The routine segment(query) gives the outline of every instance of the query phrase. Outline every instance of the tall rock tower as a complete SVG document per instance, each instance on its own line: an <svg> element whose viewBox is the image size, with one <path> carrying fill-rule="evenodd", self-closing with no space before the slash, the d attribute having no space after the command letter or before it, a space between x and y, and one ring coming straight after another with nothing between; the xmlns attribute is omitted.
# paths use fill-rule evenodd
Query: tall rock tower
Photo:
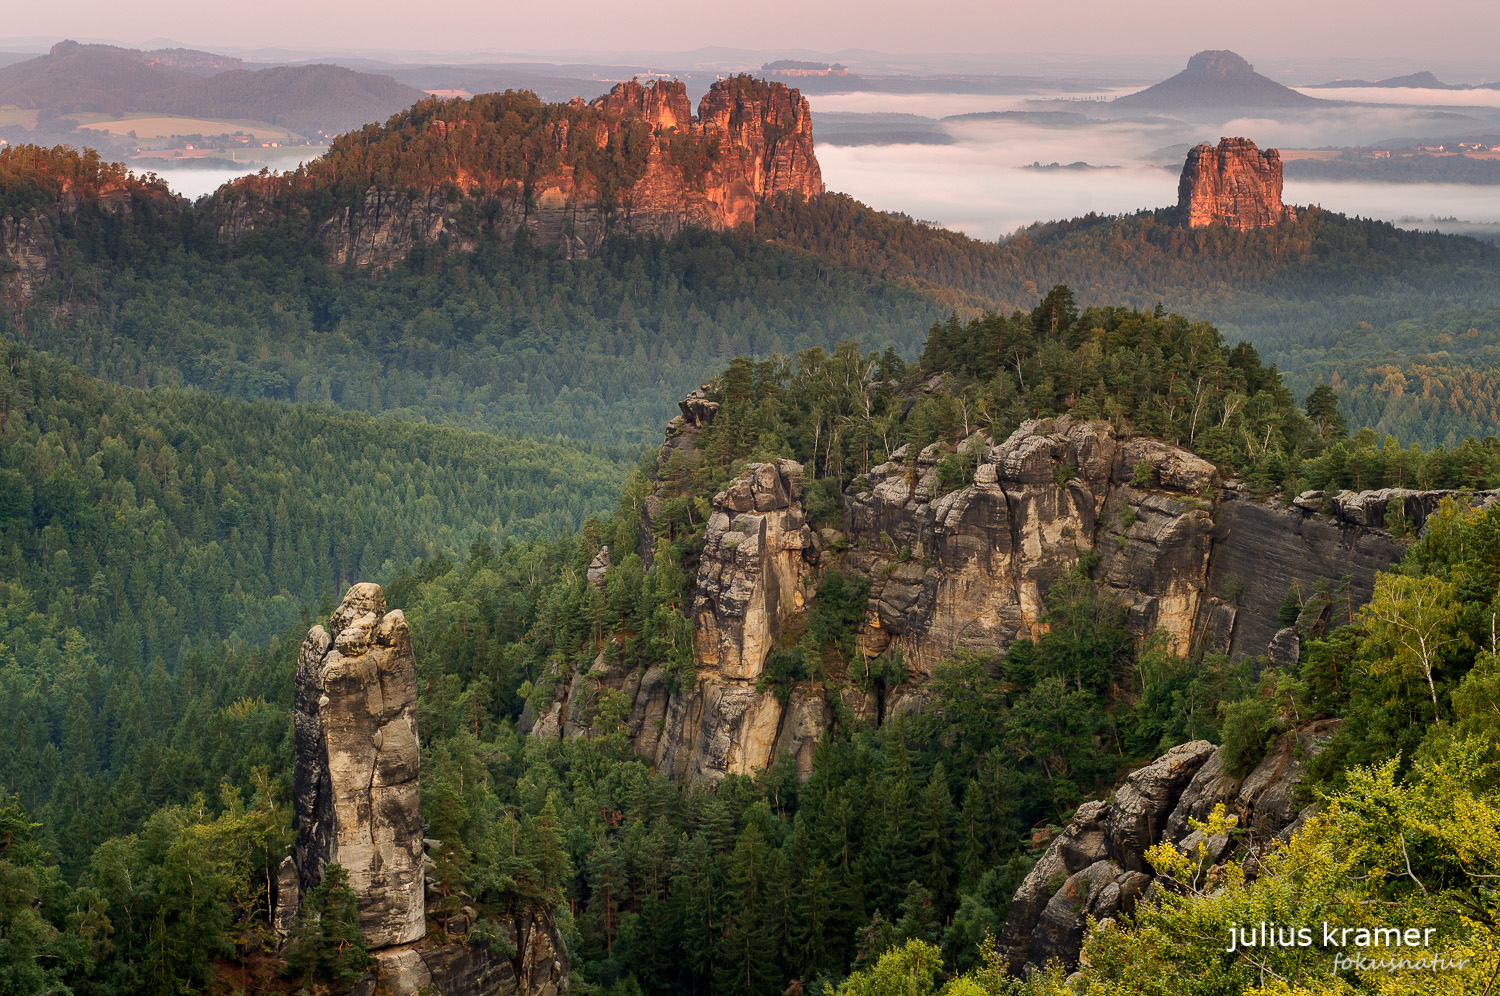
<svg viewBox="0 0 1500 996"><path fill-rule="evenodd" d="M422 825L419 796L415 661L407 625L401 610L387 611L381 587L369 583L352 586L325 628L314 625L301 647L296 670L295 707L294 825L297 835L293 859L302 891L321 883L328 863L338 862L348 871L350 885L358 900L361 931L372 949L415 941L425 935Z"/></svg>
<svg viewBox="0 0 1500 996"><path fill-rule="evenodd" d="M1249 138L1222 138L1217 147L1204 143L1190 150L1179 183L1179 215L1185 227L1201 227L1220 222L1243 230L1270 227L1296 218L1295 211L1282 203L1283 172L1279 152L1275 149L1260 150Z"/></svg>

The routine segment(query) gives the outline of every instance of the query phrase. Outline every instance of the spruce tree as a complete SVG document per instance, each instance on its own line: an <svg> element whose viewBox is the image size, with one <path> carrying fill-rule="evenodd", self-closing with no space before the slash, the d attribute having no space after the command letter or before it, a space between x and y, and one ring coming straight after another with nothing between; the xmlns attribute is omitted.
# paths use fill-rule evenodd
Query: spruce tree
<svg viewBox="0 0 1500 996"><path fill-rule="evenodd" d="M768 879L772 853L760 828L751 823L740 835L729 866L726 896L727 914L714 976L714 996L774 996L779 987L773 964L774 949L767 922L769 910Z"/></svg>
<svg viewBox="0 0 1500 996"><path fill-rule="evenodd" d="M349 884L347 869L337 862L327 865L323 881L307 893L294 926L283 973L303 980L348 985L360 979L368 962L368 948L360 931L357 900Z"/></svg>

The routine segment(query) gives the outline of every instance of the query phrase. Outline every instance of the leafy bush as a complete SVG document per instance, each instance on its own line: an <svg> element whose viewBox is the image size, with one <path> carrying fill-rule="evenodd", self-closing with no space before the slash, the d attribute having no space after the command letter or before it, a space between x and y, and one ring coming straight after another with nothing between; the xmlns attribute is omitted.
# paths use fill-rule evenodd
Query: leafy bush
<svg viewBox="0 0 1500 996"><path fill-rule="evenodd" d="M1273 704L1270 700L1257 696L1253 696L1226 705L1222 733L1221 759L1225 771L1237 777L1248 774L1265 755L1273 731L1272 724L1274 716Z"/></svg>
<svg viewBox="0 0 1500 996"><path fill-rule="evenodd" d="M769 687L773 690L778 700L784 704L788 701L793 686L798 682L807 680L809 676L806 654L799 648L792 650L781 650L773 652L766 660L761 676L757 683L757 692Z"/></svg>

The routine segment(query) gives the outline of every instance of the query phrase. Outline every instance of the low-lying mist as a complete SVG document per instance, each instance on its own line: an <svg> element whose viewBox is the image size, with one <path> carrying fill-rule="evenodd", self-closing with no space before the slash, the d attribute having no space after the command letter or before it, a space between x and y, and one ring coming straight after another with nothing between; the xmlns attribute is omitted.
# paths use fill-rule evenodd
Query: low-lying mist
<svg viewBox="0 0 1500 996"><path fill-rule="evenodd" d="M1076 171L1047 171L1024 169L998 162L987 150L970 145L929 146L894 145L819 148L818 154L828 188L847 193L877 209L898 211L985 239L996 240L1031 222L1063 219L1094 212L1116 214L1176 203L1176 176L1160 168L1141 165L1104 170Z"/></svg>
<svg viewBox="0 0 1500 996"><path fill-rule="evenodd" d="M1319 98L1381 100L1384 105L1335 103L1311 111L1189 122L1161 115L1114 120L1106 100L1054 100L1040 92L1010 95L959 93L849 93L812 96L815 138L818 112L838 114L847 132L847 115L871 114L870 132L883 126L877 115L909 114L931 119L933 134L949 144L910 144L906 136L891 134L891 145L818 145L817 153L828 189L847 193L881 210L899 211L986 239L1001 238L1028 224L1095 212L1117 214L1176 203L1177 168L1188 145L1243 134L1263 147L1306 148L1373 145L1398 136L1438 138L1466 134L1500 134L1500 90L1453 91L1372 89L1308 91ZM1404 226L1462 231L1465 225L1500 225L1500 188L1470 184L1287 180L1284 200L1294 204L1317 204L1334 211L1389 220ZM194 200L247 171L173 168L160 172L175 191ZM1080 162L1105 169L1034 169L1022 167ZM1010 111L1005 118L952 117ZM1125 90L1102 90L1093 96L1108 98Z"/></svg>
<svg viewBox="0 0 1500 996"><path fill-rule="evenodd" d="M1187 147L1231 135L1248 137L1261 146L1289 149L1376 145L1399 135L1413 138L1500 133L1500 91L1458 91L1488 94L1490 103L1474 98L1471 106L1457 111L1413 102L1408 106L1391 106L1405 91L1376 90L1387 106L1343 104L1270 116L1235 116L1193 123L1162 115L1112 120L1107 103L961 94L847 94L813 97L815 137L819 110L847 113L894 111L928 115L952 141L948 144L819 145L817 152L828 188L849 194L881 210L899 211L986 239L1000 238L1029 223L1072 217L1092 211L1115 214L1174 204L1179 169ZM1435 225L1433 218L1482 225L1500 222L1500 188L1470 184L1287 180L1284 199L1290 204L1317 204L1331 211L1389 220L1407 227L1462 229L1462 224ZM1105 169L1027 169L1032 165L1080 163ZM1004 118L942 117L1018 111Z"/></svg>

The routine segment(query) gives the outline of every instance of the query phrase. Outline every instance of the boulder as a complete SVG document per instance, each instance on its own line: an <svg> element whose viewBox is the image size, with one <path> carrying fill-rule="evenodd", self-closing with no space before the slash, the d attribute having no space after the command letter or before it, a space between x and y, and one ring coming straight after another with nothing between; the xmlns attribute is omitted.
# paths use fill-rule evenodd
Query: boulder
<svg viewBox="0 0 1500 996"><path fill-rule="evenodd" d="M1149 867L1144 858L1145 850L1160 840L1167 825L1169 817L1192 778L1217 750L1212 743L1200 740L1176 746L1144 768L1132 773L1118 789L1105 821L1110 855L1125 871L1146 871Z"/></svg>
<svg viewBox="0 0 1500 996"><path fill-rule="evenodd" d="M720 407L719 403L708 399L706 395L711 385L703 384L678 403L685 423L693 429L698 429L712 422Z"/></svg>
<svg viewBox="0 0 1500 996"><path fill-rule="evenodd" d="M1079 807L1068 827L1054 840L1014 894L999 943L999 951L1017 973L1029 958L1032 934L1060 888L1075 874L1099 862L1106 862L1110 853L1105 822L1109 807L1105 802L1088 802ZM1053 919L1065 925L1066 920L1059 915Z"/></svg>
<svg viewBox="0 0 1500 996"><path fill-rule="evenodd" d="M1292 668L1300 661L1301 642L1297 627L1290 626L1279 629L1267 648L1267 657L1273 666L1285 668Z"/></svg>
<svg viewBox="0 0 1500 996"><path fill-rule="evenodd" d="M605 587L605 577L612 564L609 547L606 545L601 547L586 570L586 578L590 585L602 593Z"/></svg>
<svg viewBox="0 0 1500 996"><path fill-rule="evenodd" d="M1053 895L1044 908L1030 937L1027 952L1028 964L1043 965L1055 959L1067 965L1076 965L1084 934L1086 918L1102 893L1115 884L1122 871L1112 861L1105 860L1094 863L1070 876ZM1111 901L1118 910L1119 890L1116 885Z"/></svg>
<svg viewBox="0 0 1500 996"><path fill-rule="evenodd" d="M536 913L526 913L517 918L505 918L499 924L517 950L511 959L483 944L422 942L373 952L371 974L365 978L371 996L558 996L569 989L569 957L561 936L549 917Z"/></svg>

